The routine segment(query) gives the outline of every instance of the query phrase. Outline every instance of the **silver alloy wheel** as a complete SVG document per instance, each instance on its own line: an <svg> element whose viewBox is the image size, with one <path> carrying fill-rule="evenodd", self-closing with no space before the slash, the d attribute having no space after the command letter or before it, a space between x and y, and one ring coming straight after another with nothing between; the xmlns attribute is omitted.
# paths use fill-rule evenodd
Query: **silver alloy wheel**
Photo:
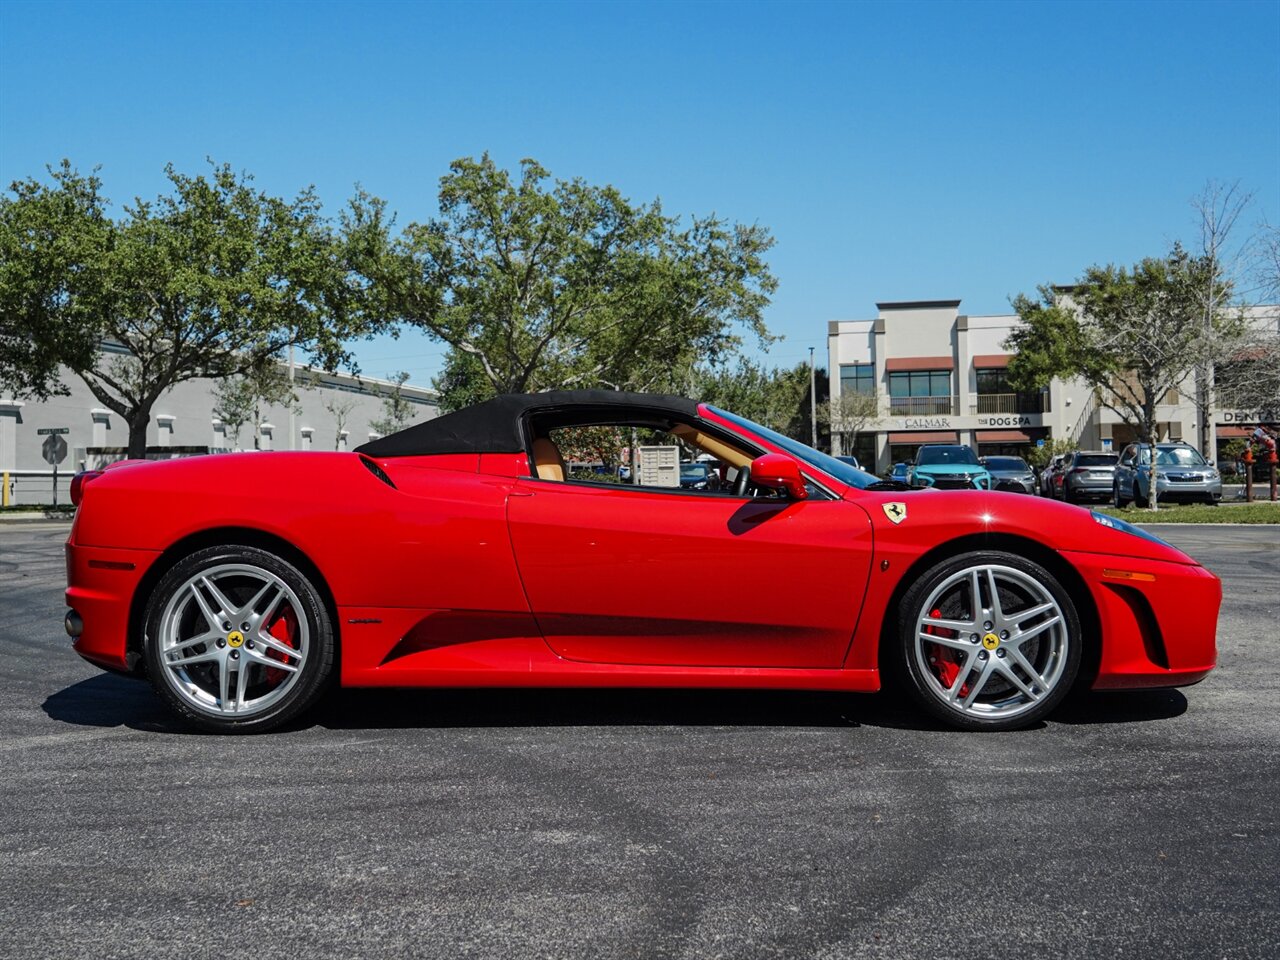
<svg viewBox="0 0 1280 960"><path fill-rule="evenodd" d="M951 711L977 719L1006 720L1031 710L1055 689L1067 667L1070 641L1064 612L1049 589L1029 574L1004 564L982 564L968 567L949 575L929 594L916 621L912 656L930 694Z"/></svg>
<svg viewBox="0 0 1280 960"><path fill-rule="evenodd" d="M209 567L194 574L172 593L159 619L159 653L168 685L187 703L200 712L217 717L246 717L262 712L285 697L298 682L309 651L310 632L302 603L288 584L274 574L256 565L231 563ZM283 622L290 644L269 632Z"/></svg>

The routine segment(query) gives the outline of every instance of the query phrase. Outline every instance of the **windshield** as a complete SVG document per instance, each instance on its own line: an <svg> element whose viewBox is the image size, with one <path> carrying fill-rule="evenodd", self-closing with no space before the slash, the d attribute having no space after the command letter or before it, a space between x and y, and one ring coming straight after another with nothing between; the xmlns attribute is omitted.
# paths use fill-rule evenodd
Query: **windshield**
<svg viewBox="0 0 1280 960"><path fill-rule="evenodd" d="M1203 465L1207 462L1199 452L1189 447L1157 449L1157 464L1164 466L1198 466Z"/></svg>
<svg viewBox="0 0 1280 960"><path fill-rule="evenodd" d="M917 466L926 465L980 465L976 456L968 446L929 446L921 447L917 456Z"/></svg>
<svg viewBox="0 0 1280 960"><path fill-rule="evenodd" d="M1114 454L1081 454L1076 457L1074 462L1076 466L1081 466L1085 467L1094 466L1115 466L1118 460L1118 455Z"/></svg>
<svg viewBox="0 0 1280 960"><path fill-rule="evenodd" d="M1207 461L1194 449L1190 447L1174 447L1170 448L1157 448L1157 466L1197 466L1206 465ZM1142 465L1150 465L1150 450L1146 447L1139 448L1138 462Z"/></svg>
<svg viewBox="0 0 1280 960"><path fill-rule="evenodd" d="M995 456L986 458L985 465L991 470L1003 472L1016 472L1027 473L1031 470L1023 459L1014 457L1003 457Z"/></svg>
<svg viewBox="0 0 1280 960"><path fill-rule="evenodd" d="M789 438L749 420L708 404L706 408L719 416L769 441L790 454L848 485L862 489L879 482L879 478L855 468L794 439Z"/></svg>
<svg viewBox="0 0 1280 960"><path fill-rule="evenodd" d="M680 466L681 477L687 479L699 479L707 477L710 473L710 469L706 464L700 463L685 463Z"/></svg>

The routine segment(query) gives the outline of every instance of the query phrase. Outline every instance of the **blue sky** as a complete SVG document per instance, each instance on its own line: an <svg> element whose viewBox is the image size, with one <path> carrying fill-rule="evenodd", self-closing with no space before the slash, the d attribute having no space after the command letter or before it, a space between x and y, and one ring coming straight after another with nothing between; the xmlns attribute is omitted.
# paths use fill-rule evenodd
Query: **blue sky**
<svg viewBox="0 0 1280 960"><path fill-rule="evenodd" d="M504 166L534 156L558 176L612 183L637 202L660 197L668 213L714 213L769 226L778 241L770 260L781 284L766 319L786 339L768 355L774 363L794 365L815 345L821 361L827 320L874 316L876 300L958 298L968 313L1008 312L1008 296L1046 282L1069 282L1092 262L1133 262L1195 232L1189 200L1209 178L1237 180L1257 194L1254 216L1280 220L1280 2L887 4L651 3L647 4L27 3L0 4L0 180L33 175L65 155L83 169L101 164L107 194L118 201L163 190L163 165L198 171L208 156L254 173L265 189L290 195L311 182L334 212L358 183L388 200L404 222L433 215L438 180L452 159L488 151ZM374 341L357 350L364 372L377 377L404 368L420 383L437 371L443 347L411 333L398 342Z"/></svg>

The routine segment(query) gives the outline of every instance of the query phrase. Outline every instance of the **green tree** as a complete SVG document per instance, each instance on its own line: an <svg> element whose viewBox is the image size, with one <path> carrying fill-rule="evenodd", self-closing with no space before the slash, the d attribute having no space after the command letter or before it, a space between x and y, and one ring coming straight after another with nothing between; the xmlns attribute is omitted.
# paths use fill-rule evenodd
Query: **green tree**
<svg viewBox="0 0 1280 960"><path fill-rule="evenodd" d="M27 387L35 392L48 360L55 359L78 373L98 400L129 424L129 457L142 457L153 405L173 385L195 378L226 379L254 370L293 345L326 371L351 358L345 342L368 333L378 325L358 263L375 260L362 249L367 225L345 217L339 232L322 216L319 202L310 188L290 202L264 193L226 166L214 167L209 176L187 176L166 168L172 191L152 201L134 201L115 222L107 214L96 177L83 177L64 161L48 185L31 179L15 183L2 203L6 322L31 336L39 356L23 359ZM127 352L103 355L104 342L123 346ZM61 230L70 230L70 240L60 240Z"/></svg>
<svg viewBox="0 0 1280 960"><path fill-rule="evenodd" d="M1219 356L1239 339L1242 329L1238 311L1220 311L1206 324L1203 316L1204 294L1213 265L1176 245L1166 258L1147 258L1130 270L1112 265L1090 267L1074 287L1063 289L1041 287L1039 304L1022 295L1012 301L1023 322L1003 344L1014 354L1009 366L1010 382L1017 390L1043 387L1052 377L1083 378L1097 393L1101 402L1121 416L1145 442L1153 444L1160 440L1157 409L1209 357ZM1229 303L1230 289L1221 289L1215 302Z"/></svg>
<svg viewBox="0 0 1280 960"><path fill-rule="evenodd" d="M808 393L810 384L809 364L803 363L791 368L767 368L744 357L735 365L713 369L701 368L694 372L690 393L696 398L747 418L806 443L810 438ZM825 374L820 372L816 379L820 385L826 381Z"/></svg>
<svg viewBox="0 0 1280 960"><path fill-rule="evenodd" d="M92 292L103 282L94 269L104 260L109 244L112 226L104 213L98 176L79 176L65 160L61 167L50 171L56 190L29 179L12 183L9 196L0 197L0 392L46 399L51 395L69 393L59 378L61 364L85 366L91 364L100 346L92 333Z"/></svg>
<svg viewBox="0 0 1280 960"><path fill-rule="evenodd" d="M443 385L449 397L594 386L624 389L668 389L687 382L695 363L717 363L739 348L743 331L769 342L761 314L777 284L763 258L773 242L765 228L728 223L716 217L694 218L688 227L663 213L659 204L635 205L610 186L593 186L579 179L551 181L549 173L533 160L523 160L518 182L485 155L480 159L459 159L440 183L438 220L409 226L388 255L369 258L388 313L444 341L451 349ZM352 216L372 234L390 227L377 203L361 203Z"/></svg>
<svg viewBox="0 0 1280 960"><path fill-rule="evenodd" d="M370 422L370 429L384 436L401 430L412 420L415 412L414 404L403 395L403 387L410 377L406 371L400 371L391 378L393 386L383 394L383 417Z"/></svg>

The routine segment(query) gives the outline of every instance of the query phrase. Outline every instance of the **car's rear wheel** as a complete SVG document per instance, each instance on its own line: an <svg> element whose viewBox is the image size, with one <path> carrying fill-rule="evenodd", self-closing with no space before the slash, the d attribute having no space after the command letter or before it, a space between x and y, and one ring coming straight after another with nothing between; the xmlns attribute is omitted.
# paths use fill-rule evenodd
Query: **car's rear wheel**
<svg viewBox="0 0 1280 960"><path fill-rule="evenodd" d="M1082 639L1079 617L1067 591L1045 568L1015 554L984 550L955 557L935 565L906 592L901 609L899 664L913 696L924 709L950 725L971 730L1008 730L1033 724L1051 712L1069 692L1080 666Z"/></svg>
<svg viewBox="0 0 1280 960"><path fill-rule="evenodd" d="M149 675L160 696L189 724L214 732L257 732L280 725L311 705L322 692L333 668L335 642L332 621L315 585L296 566L262 549L245 546L221 546L200 550L179 561L158 583L147 606L145 652Z"/></svg>
<svg viewBox="0 0 1280 960"><path fill-rule="evenodd" d="M1114 507L1121 508L1126 505L1127 501L1122 498L1120 491L1120 487L1118 483L1113 484L1113 491L1112 502Z"/></svg>

